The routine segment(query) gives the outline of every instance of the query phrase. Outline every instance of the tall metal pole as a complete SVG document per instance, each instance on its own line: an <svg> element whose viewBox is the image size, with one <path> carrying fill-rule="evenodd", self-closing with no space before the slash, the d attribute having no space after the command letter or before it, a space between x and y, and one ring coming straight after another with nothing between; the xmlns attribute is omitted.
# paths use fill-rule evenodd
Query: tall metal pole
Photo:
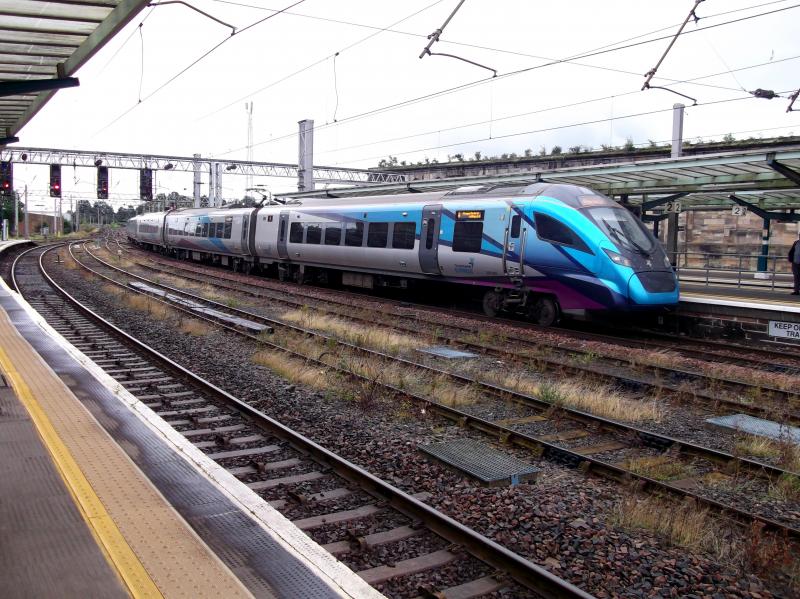
<svg viewBox="0 0 800 599"><path fill-rule="evenodd" d="M222 205L222 173L223 171L221 163L217 162L214 165L215 173L214 188L214 192L216 200L215 205L218 207Z"/></svg>
<svg viewBox="0 0 800 599"><path fill-rule="evenodd" d="M29 223L28 200L28 189L26 184L24 188L24 218L25 238L28 239L30 238Z"/></svg>
<svg viewBox="0 0 800 599"><path fill-rule="evenodd" d="M194 182L193 180L194 207L197 208L201 207L201 173L200 154L194 154Z"/></svg>
<svg viewBox="0 0 800 599"><path fill-rule="evenodd" d="M314 121L311 119L306 119L298 122L299 126L299 149L298 172L298 191L314 191L313 168L313 135Z"/></svg>
<svg viewBox="0 0 800 599"><path fill-rule="evenodd" d="M217 173L214 162L209 162L209 182L208 207L216 207L217 203L216 192L216 173Z"/></svg>
<svg viewBox="0 0 800 599"><path fill-rule="evenodd" d="M757 270L760 272L766 272L767 268L769 252L769 243L771 222L771 218L763 218L762 240L761 253L757 262Z"/></svg>
<svg viewBox="0 0 800 599"><path fill-rule="evenodd" d="M684 113L685 105L680 103L673 104L673 117L672 140L671 157L676 158L682 156L683 131ZM679 213L670 213L668 217L667 250L670 260L673 265L677 264L678 237L679 219Z"/></svg>
<svg viewBox="0 0 800 599"><path fill-rule="evenodd" d="M247 139L247 151L246 158L248 162L253 162L253 121L252 117L253 113L253 102L245 103L248 120ZM253 187L253 178L251 174L247 174L245 181L245 189L249 189Z"/></svg>
<svg viewBox="0 0 800 599"><path fill-rule="evenodd" d="M14 225L15 236L18 240L20 236L19 225L19 198L17 192L12 192L13 201L14 207Z"/></svg>

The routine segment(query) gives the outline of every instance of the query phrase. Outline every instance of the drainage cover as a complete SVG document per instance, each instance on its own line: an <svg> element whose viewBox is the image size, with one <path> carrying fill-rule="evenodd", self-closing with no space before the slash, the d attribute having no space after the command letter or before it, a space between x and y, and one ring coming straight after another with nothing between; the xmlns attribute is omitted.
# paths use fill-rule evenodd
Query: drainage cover
<svg viewBox="0 0 800 599"><path fill-rule="evenodd" d="M706 420L706 423L712 427L725 429L731 432L742 432L778 440L785 440L796 444L800 444L800 428L758 418L743 414L732 415L712 418Z"/></svg>
<svg viewBox="0 0 800 599"><path fill-rule="evenodd" d="M477 354L457 350L444 346L434 346L432 347L424 348L417 350L419 351L442 357L449 359L466 358L472 358L477 357Z"/></svg>
<svg viewBox="0 0 800 599"><path fill-rule="evenodd" d="M530 464L496 450L482 443L469 439L458 439L450 441L418 447L421 451L446 463L487 484L494 485L508 484L515 485L525 480L535 480L540 470Z"/></svg>

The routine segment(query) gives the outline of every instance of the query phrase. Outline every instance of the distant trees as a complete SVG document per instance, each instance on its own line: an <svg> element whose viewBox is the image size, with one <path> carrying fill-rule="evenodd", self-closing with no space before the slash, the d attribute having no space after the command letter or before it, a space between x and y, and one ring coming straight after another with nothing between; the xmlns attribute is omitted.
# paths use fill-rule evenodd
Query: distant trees
<svg viewBox="0 0 800 599"><path fill-rule="evenodd" d="M568 146L566 152L560 144L553 145L549 151L545 145L541 145L537 151L530 148L524 149L522 155L512 152L504 152L499 155L488 155L482 151L475 151L471 156L461 153L447 154L447 162L467 162L506 161L526 158L554 156L573 155L598 151L606 152L618 152L635 153L633 152L669 148L669 143L659 143L651 139L644 143L637 145L632 137L627 136L623 145L619 146L604 143L599 145L599 151L592 146L581 144ZM378 167L384 167L403 166L407 165L406 161L399 162L396 156L389 155L387 158L379 160ZM736 139L733 134L728 133L719 141L709 140L708 143L730 144L735 143ZM688 146L705 143L702 138L684 139L684 145ZM416 162L417 166L438 164L439 162L436 158L431 159L426 156L423 162ZM751 142L756 138L750 137Z"/></svg>

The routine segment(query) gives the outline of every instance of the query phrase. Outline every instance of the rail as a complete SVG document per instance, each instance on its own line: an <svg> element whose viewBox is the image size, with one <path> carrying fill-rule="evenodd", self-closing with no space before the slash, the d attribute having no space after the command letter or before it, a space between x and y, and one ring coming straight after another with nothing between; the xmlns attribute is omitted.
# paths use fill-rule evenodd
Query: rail
<svg viewBox="0 0 800 599"><path fill-rule="evenodd" d="M785 254L771 255L712 252L696 252L684 251L678 253L676 269L680 282L705 285L726 285L738 288L751 288L775 290L790 290L792 286L792 277L790 265Z"/></svg>

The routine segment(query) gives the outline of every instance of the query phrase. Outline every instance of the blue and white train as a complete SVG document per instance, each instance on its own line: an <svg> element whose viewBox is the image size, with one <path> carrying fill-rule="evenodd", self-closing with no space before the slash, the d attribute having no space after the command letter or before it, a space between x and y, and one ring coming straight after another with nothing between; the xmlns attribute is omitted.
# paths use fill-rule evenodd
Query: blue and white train
<svg viewBox="0 0 800 599"><path fill-rule="evenodd" d="M470 186L444 192L345 198L305 198L253 208L185 209L139 215L128 222L128 238L135 243L179 258L223 264L242 271L271 271L283 280L334 282L356 287L407 286L417 280L438 281L481 290L484 309L490 315L502 310L525 311L536 322L550 326L562 315L583 317L592 312L663 308L677 305L679 294L677 280L663 247L631 212L596 191L573 185L538 183L524 186Z"/></svg>

